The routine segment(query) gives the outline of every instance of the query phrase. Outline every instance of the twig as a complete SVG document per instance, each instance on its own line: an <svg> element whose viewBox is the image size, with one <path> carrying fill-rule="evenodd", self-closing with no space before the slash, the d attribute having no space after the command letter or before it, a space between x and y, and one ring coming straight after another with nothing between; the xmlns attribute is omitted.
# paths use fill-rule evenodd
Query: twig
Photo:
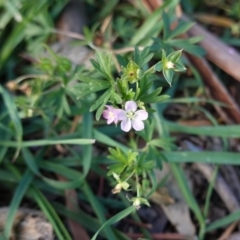
<svg viewBox="0 0 240 240"><path fill-rule="evenodd" d="M185 236L175 233L159 233L155 234L151 234L152 238L152 239L157 240L191 240L195 239L191 236ZM133 240L140 238L143 238L144 237L143 234L137 233L127 233L126 235L130 237Z"/></svg>
<svg viewBox="0 0 240 240"><path fill-rule="evenodd" d="M199 44L204 48L207 53L207 58L212 62L217 65L217 66L237 80L240 81L240 54L233 48L224 43L215 36L203 28L198 24L196 24L189 30L189 34L193 36L203 36L203 40ZM187 17L183 15L182 19L189 21Z"/></svg>
<svg viewBox="0 0 240 240"><path fill-rule="evenodd" d="M230 235L236 227L238 225L239 221L235 221L237 222L233 222L224 232L220 237L220 238L217 239L219 240L227 240Z"/></svg>
<svg viewBox="0 0 240 240"><path fill-rule="evenodd" d="M217 76L212 70L210 66L205 59L198 58L192 55L188 55L189 58L199 71L205 82L209 87L211 92L211 94L214 98L215 99L221 102L223 102L232 107L223 109L232 117L235 122L239 123L240 121L240 110L238 106L233 99L229 94Z"/></svg>
<svg viewBox="0 0 240 240"><path fill-rule="evenodd" d="M75 32L67 31L60 30L56 29L52 29L50 30L53 34L54 33L66 36L77 39L81 40L85 40L85 37L81 34Z"/></svg>
<svg viewBox="0 0 240 240"><path fill-rule="evenodd" d="M111 51L116 54L119 54L126 53L134 51L134 47L128 47L124 48L116 50L112 49ZM145 48L142 46L137 47L140 49L138 50L142 50Z"/></svg>
<svg viewBox="0 0 240 240"><path fill-rule="evenodd" d="M74 133L77 127L81 121L82 120L82 116L75 116L72 122L71 127L69 133Z"/></svg>
<svg viewBox="0 0 240 240"><path fill-rule="evenodd" d="M111 14L107 16L104 20L102 25L101 26L100 30L102 34L105 32L110 23L112 19L112 14Z"/></svg>

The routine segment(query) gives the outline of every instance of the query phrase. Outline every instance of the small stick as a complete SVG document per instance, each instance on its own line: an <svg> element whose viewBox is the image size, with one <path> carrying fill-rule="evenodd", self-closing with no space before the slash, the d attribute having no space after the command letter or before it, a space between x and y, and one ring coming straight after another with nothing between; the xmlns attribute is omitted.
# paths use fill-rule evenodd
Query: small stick
<svg viewBox="0 0 240 240"><path fill-rule="evenodd" d="M219 240L227 240L230 235L234 230L238 224L240 222L238 221L234 222L224 231L224 232L220 237L220 238L217 239Z"/></svg>
<svg viewBox="0 0 240 240"><path fill-rule="evenodd" d="M194 240L194 237L190 236L185 236L175 233L157 233L155 234L151 234L152 238L155 240ZM130 238L134 240L137 239L145 237L142 235L144 234L136 233L127 233L126 235L130 237Z"/></svg>
<svg viewBox="0 0 240 240"><path fill-rule="evenodd" d="M207 85L208 85L211 90L211 95L217 100L225 103L231 107L229 108L224 108L224 110L232 117L235 122L239 123L240 121L240 111L239 107L230 95L216 74L215 74L206 60L199 58L196 57L192 55L188 55L189 58L199 71L203 78L206 84Z"/></svg>
<svg viewBox="0 0 240 240"><path fill-rule="evenodd" d="M230 75L237 80L240 81L240 70L239 72L240 64L240 54L233 48L224 43L215 36L203 28L198 24L196 24L187 32L192 36L203 36L203 40L199 44L206 50L208 59L215 64L224 71ZM189 20L186 16L182 15L182 19L189 21Z"/></svg>

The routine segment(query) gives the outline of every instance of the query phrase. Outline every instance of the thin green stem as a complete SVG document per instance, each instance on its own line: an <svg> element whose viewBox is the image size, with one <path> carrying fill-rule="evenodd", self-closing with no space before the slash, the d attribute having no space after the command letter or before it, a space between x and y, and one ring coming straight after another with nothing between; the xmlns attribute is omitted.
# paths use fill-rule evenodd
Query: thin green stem
<svg viewBox="0 0 240 240"><path fill-rule="evenodd" d="M124 181L126 182L127 181L132 177L135 171L133 171Z"/></svg>
<svg viewBox="0 0 240 240"><path fill-rule="evenodd" d="M155 68L154 70L156 64L151 67L146 71L145 71L144 75L145 73L145 75L149 73L154 73L155 72Z"/></svg>
<svg viewBox="0 0 240 240"><path fill-rule="evenodd" d="M203 214L205 219L206 219L208 214L210 202L210 199L212 195L213 190L217 175L218 175L219 167L219 165L218 165L216 166L215 167L213 173L212 178L209 184L209 186L207 192L206 198L204 206Z"/></svg>
<svg viewBox="0 0 240 240"><path fill-rule="evenodd" d="M138 197L140 197L140 188L138 175L135 171L136 183L137 198Z"/></svg>
<svg viewBox="0 0 240 240"><path fill-rule="evenodd" d="M205 230L205 224L201 224L200 226L199 237L198 239L200 240L204 240L205 233L206 231L205 232L206 228Z"/></svg>

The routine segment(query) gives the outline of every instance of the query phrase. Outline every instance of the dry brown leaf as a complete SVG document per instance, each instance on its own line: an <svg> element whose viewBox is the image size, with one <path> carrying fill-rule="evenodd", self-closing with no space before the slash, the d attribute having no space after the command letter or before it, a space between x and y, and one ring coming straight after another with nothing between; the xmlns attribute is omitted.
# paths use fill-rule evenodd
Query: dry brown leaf
<svg viewBox="0 0 240 240"><path fill-rule="evenodd" d="M239 232L232 234L230 237L225 240L239 240L240 238L240 232Z"/></svg>
<svg viewBox="0 0 240 240"><path fill-rule="evenodd" d="M169 177L166 184L166 188L168 189L169 197L168 195L168 200L173 199L175 203L169 204L169 202L166 204L160 201L158 203L162 208L165 214L168 219L172 224L172 225L176 227L177 231L181 234L190 236L194 236L196 231L194 225L191 220L188 206L185 201L170 171L169 167L165 164L163 164L163 168L161 171L157 170L155 170L156 178L157 178L157 182L159 182L167 175L169 175Z"/></svg>

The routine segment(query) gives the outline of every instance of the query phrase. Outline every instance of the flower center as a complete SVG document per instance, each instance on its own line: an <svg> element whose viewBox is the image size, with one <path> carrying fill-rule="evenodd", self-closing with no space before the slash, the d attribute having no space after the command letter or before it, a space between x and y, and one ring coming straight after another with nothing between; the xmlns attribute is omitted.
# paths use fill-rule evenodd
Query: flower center
<svg viewBox="0 0 240 240"><path fill-rule="evenodd" d="M127 111L127 116L129 119L133 119L135 117L135 113L133 111L129 111L128 113Z"/></svg>
<svg viewBox="0 0 240 240"><path fill-rule="evenodd" d="M109 118L114 118L114 116L115 116L113 112L109 112L108 114Z"/></svg>

